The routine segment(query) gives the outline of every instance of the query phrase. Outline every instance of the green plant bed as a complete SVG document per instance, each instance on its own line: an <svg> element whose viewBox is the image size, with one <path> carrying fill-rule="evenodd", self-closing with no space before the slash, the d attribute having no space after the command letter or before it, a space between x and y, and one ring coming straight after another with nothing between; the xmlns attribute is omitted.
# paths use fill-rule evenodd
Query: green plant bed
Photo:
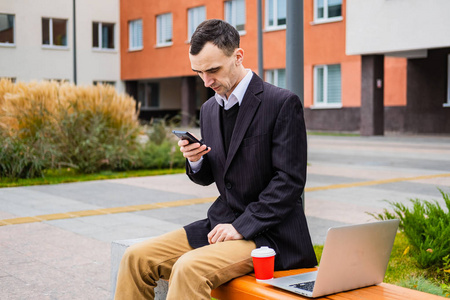
<svg viewBox="0 0 450 300"><path fill-rule="evenodd" d="M438 201L429 201L418 199L410 199L410 204L408 205L402 203L387 201L391 207L392 211L385 209L383 213L377 214L368 213L379 220L383 220L396 218L400 220L399 229L402 233L400 241L404 240L403 245L395 247L393 251L394 258L391 263L387 278L400 285L443 296L450 297L450 196L439 189L445 206L441 207ZM407 274L401 278L397 274ZM396 264L390 267L392 263Z"/></svg>
<svg viewBox="0 0 450 300"><path fill-rule="evenodd" d="M177 168L175 169L165 169L143 170L121 171L123 172L115 171L106 171L90 174L79 174L72 169L50 170L44 171L44 177L25 179L18 179L0 178L0 188L9 187L39 185L54 184L86 181L112 179L134 177L151 176L184 173L186 169L182 168Z"/></svg>

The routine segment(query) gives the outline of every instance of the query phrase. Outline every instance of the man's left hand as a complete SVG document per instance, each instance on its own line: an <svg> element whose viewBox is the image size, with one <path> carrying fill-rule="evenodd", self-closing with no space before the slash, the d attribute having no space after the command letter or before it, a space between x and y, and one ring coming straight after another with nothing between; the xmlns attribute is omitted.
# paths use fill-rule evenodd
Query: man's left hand
<svg viewBox="0 0 450 300"><path fill-rule="evenodd" d="M208 241L210 244L214 244L218 242L221 242L229 240L238 240L243 239L243 236L234 228L232 224L219 224L214 227L214 228L208 235Z"/></svg>

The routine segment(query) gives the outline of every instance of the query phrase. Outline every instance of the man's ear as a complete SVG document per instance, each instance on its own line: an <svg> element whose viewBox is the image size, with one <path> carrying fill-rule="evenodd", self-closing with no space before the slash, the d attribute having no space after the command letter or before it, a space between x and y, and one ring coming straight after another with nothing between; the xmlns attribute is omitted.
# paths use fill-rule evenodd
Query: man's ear
<svg viewBox="0 0 450 300"><path fill-rule="evenodd" d="M241 65L242 65L244 56L244 50L241 48L237 48L235 51L236 63L235 61L236 65L236 66Z"/></svg>

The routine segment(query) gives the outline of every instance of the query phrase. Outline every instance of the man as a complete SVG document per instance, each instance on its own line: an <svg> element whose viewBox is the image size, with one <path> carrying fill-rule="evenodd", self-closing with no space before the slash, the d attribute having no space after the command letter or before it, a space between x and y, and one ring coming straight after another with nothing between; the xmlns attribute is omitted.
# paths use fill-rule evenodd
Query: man
<svg viewBox="0 0 450 300"><path fill-rule="evenodd" d="M191 144L184 140L179 141L180 150L187 159L186 170L191 180L201 185L208 185L215 182L220 194L208 211L207 218L188 225L181 229L130 247L122 259L116 293L116 299L150 299L154 297L153 287L159 278L169 279L169 291L166 299L210 299L210 290L232 279L252 271L251 250L261 246L269 246L276 251L275 270L315 266L317 264L300 199L306 181L306 137L302 106L298 97L292 93L264 82L255 74L243 66L244 51L239 47L240 37L235 28L221 20L208 20L199 25L192 37L189 56L192 68L202 79L206 87L211 88L217 93L202 106L200 119L201 131L205 145Z"/></svg>

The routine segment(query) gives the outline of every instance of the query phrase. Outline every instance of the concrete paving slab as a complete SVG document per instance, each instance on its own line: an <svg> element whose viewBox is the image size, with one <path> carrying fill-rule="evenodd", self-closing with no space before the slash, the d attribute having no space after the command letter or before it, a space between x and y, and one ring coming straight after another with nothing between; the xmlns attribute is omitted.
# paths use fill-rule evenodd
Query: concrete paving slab
<svg viewBox="0 0 450 300"><path fill-rule="evenodd" d="M63 184L48 186L39 186L27 187L32 190L44 192L45 194L63 197L67 199L75 200L84 203L102 207L112 207L123 206L125 202L128 205L132 205L171 201L192 198L188 194L163 191L147 188L132 186L128 184L120 184L116 182L103 180L104 181L87 182Z"/></svg>
<svg viewBox="0 0 450 300"><path fill-rule="evenodd" d="M196 197L199 198L214 197L219 195L218 191L215 185L213 184L209 186L192 186L193 182L184 174L177 174L173 175L169 175L152 177L146 177L132 178L108 180L110 182L148 189L157 190L166 192L183 194L188 195L192 198Z"/></svg>
<svg viewBox="0 0 450 300"><path fill-rule="evenodd" d="M7 212L16 216L33 216L37 215L82 210L99 208L99 207L74 200L72 200L60 195L54 195L44 192L33 190L33 187L14 187L12 188L8 188L0 189L0 197L1 209L3 212Z"/></svg>

